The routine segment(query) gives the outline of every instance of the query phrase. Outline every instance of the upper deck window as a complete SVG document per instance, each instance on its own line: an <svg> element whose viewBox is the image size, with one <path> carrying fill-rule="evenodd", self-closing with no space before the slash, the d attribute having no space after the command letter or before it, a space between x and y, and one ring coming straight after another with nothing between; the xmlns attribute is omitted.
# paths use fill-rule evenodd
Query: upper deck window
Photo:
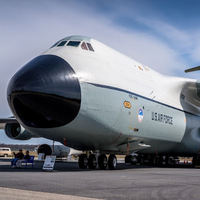
<svg viewBox="0 0 200 200"><path fill-rule="evenodd" d="M62 41L56 46L64 46L67 42L68 41Z"/></svg>
<svg viewBox="0 0 200 200"><path fill-rule="evenodd" d="M70 42L66 45L69 46L78 47L80 43L80 41L68 41Z"/></svg>
<svg viewBox="0 0 200 200"><path fill-rule="evenodd" d="M94 51L94 50L91 44L89 43L87 43L88 48L90 51Z"/></svg>
<svg viewBox="0 0 200 200"><path fill-rule="evenodd" d="M85 50L89 50L88 49L85 42L84 41L81 45L81 48Z"/></svg>

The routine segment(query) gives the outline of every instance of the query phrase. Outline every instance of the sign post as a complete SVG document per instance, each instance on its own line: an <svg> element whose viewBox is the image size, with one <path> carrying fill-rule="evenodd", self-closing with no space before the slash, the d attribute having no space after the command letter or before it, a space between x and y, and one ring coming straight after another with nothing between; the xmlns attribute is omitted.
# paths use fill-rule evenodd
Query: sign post
<svg viewBox="0 0 200 200"><path fill-rule="evenodd" d="M46 171L53 171L54 166L56 158L56 156L52 155L47 155L45 159L45 161L43 166L43 170Z"/></svg>
<svg viewBox="0 0 200 200"><path fill-rule="evenodd" d="M39 153L38 156L38 160L40 161L44 161L45 154L43 153Z"/></svg>

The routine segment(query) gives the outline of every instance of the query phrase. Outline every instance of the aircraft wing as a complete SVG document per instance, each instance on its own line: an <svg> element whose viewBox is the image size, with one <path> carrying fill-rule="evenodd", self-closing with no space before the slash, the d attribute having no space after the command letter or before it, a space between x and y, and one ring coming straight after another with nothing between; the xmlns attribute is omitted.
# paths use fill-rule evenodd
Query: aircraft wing
<svg viewBox="0 0 200 200"><path fill-rule="evenodd" d="M18 123L18 122L15 118L11 117L12 118L0 118L0 129L4 129L4 127L6 123L11 123L9 124L14 123Z"/></svg>
<svg viewBox="0 0 200 200"><path fill-rule="evenodd" d="M0 118L0 124L5 123L18 123L18 121L14 118Z"/></svg>
<svg viewBox="0 0 200 200"><path fill-rule="evenodd" d="M185 70L185 73L192 72L200 70L200 66L196 66L198 67L195 67L188 69Z"/></svg>

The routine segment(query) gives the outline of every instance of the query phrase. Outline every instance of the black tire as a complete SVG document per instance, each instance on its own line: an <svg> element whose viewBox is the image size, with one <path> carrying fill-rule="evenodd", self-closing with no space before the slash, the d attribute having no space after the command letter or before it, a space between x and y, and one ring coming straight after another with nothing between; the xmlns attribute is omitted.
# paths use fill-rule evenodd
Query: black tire
<svg viewBox="0 0 200 200"><path fill-rule="evenodd" d="M97 164L96 157L94 154L91 154L89 157L88 161L88 165L89 169L96 169Z"/></svg>
<svg viewBox="0 0 200 200"><path fill-rule="evenodd" d="M149 160L149 165L154 165L154 156L150 155Z"/></svg>
<svg viewBox="0 0 200 200"><path fill-rule="evenodd" d="M195 166L198 166L199 168L200 164L200 155L197 155L196 158Z"/></svg>
<svg viewBox="0 0 200 200"><path fill-rule="evenodd" d="M113 154L112 153L109 157L108 162L108 168L111 170L115 170L117 167L117 159L115 155Z"/></svg>
<svg viewBox="0 0 200 200"><path fill-rule="evenodd" d="M131 155L126 155L125 158L125 163L131 163L132 159L133 156Z"/></svg>
<svg viewBox="0 0 200 200"><path fill-rule="evenodd" d="M197 163L197 156L193 156L192 163L192 167L194 167L194 169Z"/></svg>
<svg viewBox="0 0 200 200"><path fill-rule="evenodd" d="M104 170L106 169L108 164L106 155L104 154L100 154L102 155L99 155L98 159L98 163L99 169Z"/></svg>
<svg viewBox="0 0 200 200"><path fill-rule="evenodd" d="M143 155L139 155L137 159L137 163L141 164L139 165L144 165L144 160Z"/></svg>
<svg viewBox="0 0 200 200"><path fill-rule="evenodd" d="M81 169L86 169L88 164L88 160L86 154L81 154L79 157L79 162L78 160L79 166Z"/></svg>
<svg viewBox="0 0 200 200"><path fill-rule="evenodd" d="M154 166L158 167L159 165L159 156L157 154L155 157L154 155L153 164Z"/></svg>
<svg viewBox="0 0 200 200"><path fill-rule="evenodd" d="M169 167L169 156L166 156L165 159L165 166Z"/></svg>
<svg viewBox="0 0 200 200"><path fill-rule="evenodd" d="M172 156L166 156L165 161L165 165L168 167L174 167L175 166L174 159Z"/></svg>
<svg viewBox="0 0 200 200"><path fill-rule="evenodd" d="M163 156L159 156L158 159L158 166L163 166L164 161Z"/></svg>
<svg viewBox="0 0 200 200"><path fill-rule="evenodd" d="M132 156L131 161L131 165L136 165L138 162L137 156Z"/></svg>

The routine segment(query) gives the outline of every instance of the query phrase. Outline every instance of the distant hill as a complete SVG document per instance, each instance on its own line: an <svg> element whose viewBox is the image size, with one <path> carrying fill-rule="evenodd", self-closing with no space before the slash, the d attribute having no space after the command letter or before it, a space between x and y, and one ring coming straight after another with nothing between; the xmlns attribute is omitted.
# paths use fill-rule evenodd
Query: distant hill
<svg viewBox="0 0 200 200"><path fill-rule="evenodd" d="M12 150L10 151L18 151L20 149L29 150L30 151L34 151L35 147L38 147L38 145L34 145L22 144L17 145L11 144L6 144L2 143L1 142L0 147L8 147Z"/></svg>

